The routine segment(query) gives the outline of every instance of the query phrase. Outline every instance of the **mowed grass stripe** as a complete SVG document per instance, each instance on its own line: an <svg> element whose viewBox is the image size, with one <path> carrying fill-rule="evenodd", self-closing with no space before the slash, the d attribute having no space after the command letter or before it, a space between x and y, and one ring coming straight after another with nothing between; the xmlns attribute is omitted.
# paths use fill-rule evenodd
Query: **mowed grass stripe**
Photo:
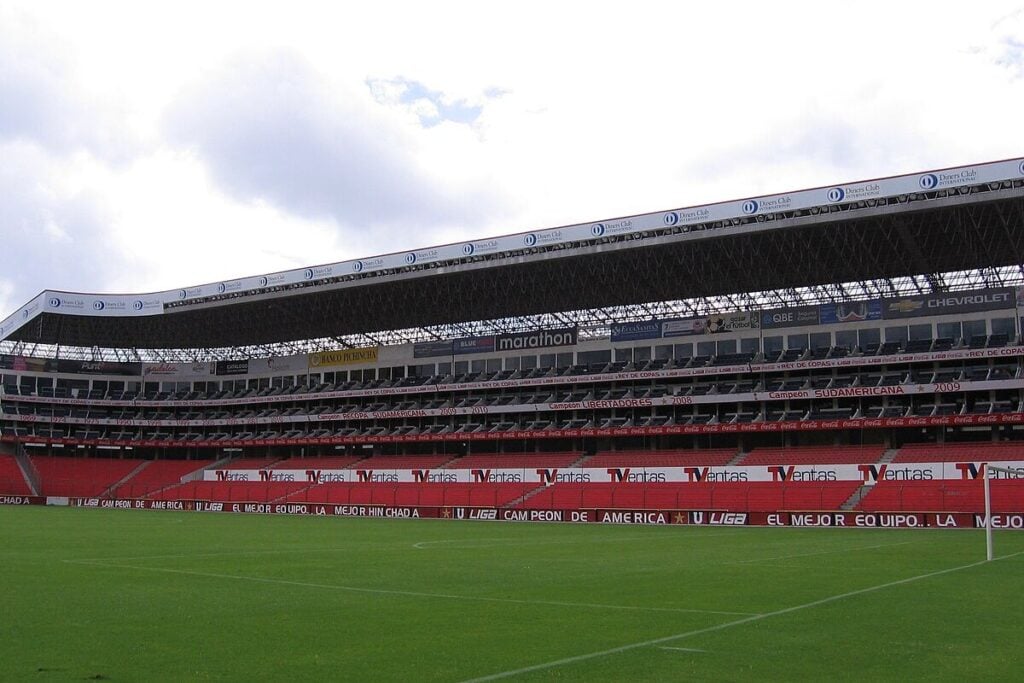
<svg viewBox="0 0 1024 683"><path fill-rule="evenodd" d="M190 570L118 564L90 561L62 560L66 563L89 566L166 573L215 579L245 581L249 582L370 594L446 600L508 603L520 605L537 605L574 608L706 614L733 616L752 616L749 612L724 611L701 609L605 604L507 598L388 589L305 582L265 577L214 573Z"/></svg>
<svg viewBox="0 0 1024 683"><path fill-rule="evenodd" d="M769 613L759 614L700 629L649 640L627 644L601 651L583 654L466 680L461 683L482 683L564 666L598 658L606 657L636 649L649 647L725 630L772 618L777 617L878 591L900 586L922 580L962 571L988 564L986 560L949 568L826 597L815 601L778 610ZM1024 550L997 558L992 561L1014 558L1024 554Z"/></svg>
<svg viewBox="0 0 1024 683"><path fill-rule="evenodd" d="M984 557L984 537L978 532L655 527L324 518L48 508L0 508L0 562L4 569L0 680L80 680L99 675L111 680L245 680L460 681L695 631L703 635L507 677L525 681L802 680L1010 680L1024 667L1024 651L1018 644L1024 600L1019 557L737 626L705 631L749 617L685 611L691 609L766 614L867 587L976 562ZM997 555L1024 551L1024 533L996 532ZM423 541L445 541L428 550L412 548ZM662 650L677 645L707 653Z"/></svg>

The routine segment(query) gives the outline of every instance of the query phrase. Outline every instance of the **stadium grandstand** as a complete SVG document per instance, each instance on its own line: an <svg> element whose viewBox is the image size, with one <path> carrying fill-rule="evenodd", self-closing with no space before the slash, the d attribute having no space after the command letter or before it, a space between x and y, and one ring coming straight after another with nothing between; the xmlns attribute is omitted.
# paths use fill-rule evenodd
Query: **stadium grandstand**
<svg viewBox="0 0 1024 683"><path fill-rule="evenodd" d="M787 523L821 512L830 522L896 512L911 525L973 525L982 509L982 463L1000 461L1008 470L994 486L993 509L1001 514L1024 514L1024 488L1011 472L1024 473L1024 344L1024 159L1015 159L557 227L153 293L114 295L44 291L0 323L0 493L7 500L64 504L302 512L537 519L594 520L604 511L656 514L651 521Z"/></svg>

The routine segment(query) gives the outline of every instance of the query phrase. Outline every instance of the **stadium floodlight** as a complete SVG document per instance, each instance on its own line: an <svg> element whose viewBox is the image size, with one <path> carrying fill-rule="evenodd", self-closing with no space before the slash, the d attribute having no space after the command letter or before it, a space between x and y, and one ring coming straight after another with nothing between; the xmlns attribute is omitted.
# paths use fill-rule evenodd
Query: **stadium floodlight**
<svg viewBox="0 0 1024 683"><path fill-rule="evenodd" d="M1020 473L1016 470L992 465L984 462L983 467L985 516L986 539L986 557L988 561L993 561L992 519L993 514L991 505L990 472L1001 472L1009 475L1016 476Z"/></svg>

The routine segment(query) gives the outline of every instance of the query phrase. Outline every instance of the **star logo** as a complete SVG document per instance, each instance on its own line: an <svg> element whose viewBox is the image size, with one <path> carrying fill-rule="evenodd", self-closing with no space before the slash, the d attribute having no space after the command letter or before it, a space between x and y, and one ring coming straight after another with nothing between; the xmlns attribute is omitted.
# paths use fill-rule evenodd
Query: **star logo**
<svg viewBox="0 0 1024 683"><path fill-rule="evenodd" d="M673 519L673 524L686 524L686 516L681 512L677 512Z"/></svg>
<svg viewBox="0 0 1024 683"><path fill-rule="evenodd" d="M446 519L450 519L452 515L450 508L443 508L442 511L442 517Z"/></svg>

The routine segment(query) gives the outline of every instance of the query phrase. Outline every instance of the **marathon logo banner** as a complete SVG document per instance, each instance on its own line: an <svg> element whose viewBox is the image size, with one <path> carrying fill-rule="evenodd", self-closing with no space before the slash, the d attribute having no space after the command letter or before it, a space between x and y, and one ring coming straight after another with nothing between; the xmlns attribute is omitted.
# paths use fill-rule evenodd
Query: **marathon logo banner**
<svg viewBox="0 0 1024 683"><path fill-rule="evenodd" d="M531 332L498 335L495 339L495 350L500 352L554 347L575 346L577 342L578 327L550 330L542 330Z"/></svg>
<svg viewBox="0 0 1024 683"><path fill-rule="evenodd" d="M897 319L927 316L959 314L995 310L1010 309L1015 306L1015 291L1011 288L997 288L964 292L932 294L882 300L882 310L884 319Z"/></svg>

